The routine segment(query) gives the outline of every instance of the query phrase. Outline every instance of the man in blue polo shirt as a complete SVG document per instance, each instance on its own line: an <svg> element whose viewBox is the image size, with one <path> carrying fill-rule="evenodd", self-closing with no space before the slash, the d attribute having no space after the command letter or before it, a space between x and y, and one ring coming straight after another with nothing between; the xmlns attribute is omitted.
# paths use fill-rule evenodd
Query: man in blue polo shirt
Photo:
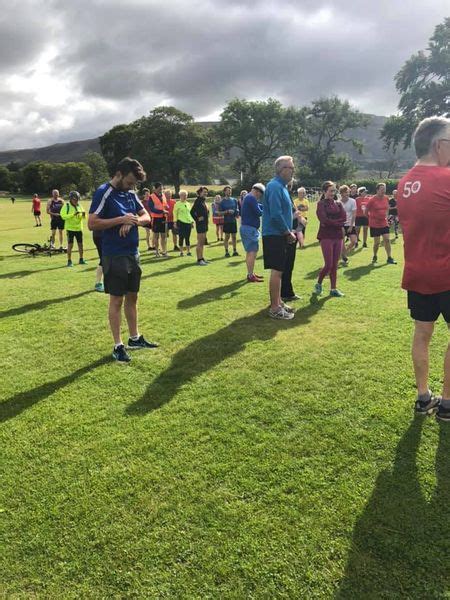
<svg viewBox="0 0 450 600"><path fill-rule="evenodd" d="M286 263L288 244L296 244L296 238L292 230L293 219L292 204L287 188L287 184L293 178L294 164L291 156L281 156L275 162L276 175L267 185L263 201L262 230L264 265L264 269L271 269L269 286L270 298L269 316L275 319L289 320L295 317L292 309L283 303L281 297L281 282Z"/></svg>
<svg viewBox="0 0 450 600"><path fill-rule="evenodd" d="M246 194L242 200L241 209L241 221L240 234L242 243L246 252L247 280L250 283L258 283L263 281L263 278L254 273L254 269L256 257L259 249L260 225L260 218L263 212L261 203L265 190L265 186L261 183L255 183L252 187L251 192Z"/></svg>
<svg viewBox="0 0 450 600"><path fill-rule="evenodd" d="M128 348L154 348L158 345L148 341L138 333L137 314L137 301L141 275L138 248L139 238L137 226L147 226L151 219L134 191L136 182L146 180L146 174L141 164L136 160L126 157L120 161L110 182L102 185L94 193L89 215L88 226L91 231L103 231L102 246L102 262L105 292L110 295L109 312L109 320L114 342L113 358L122 363L130 362L131 356L127 353L121 337L121 309L125 296L124 309L129 329Z"/></svg>
<svg viewBox="0 0 450 600"><path fill-rule="evenodd" d="M225 257L230 257L229 250L229 240L231 235L233 251L233 256L239 256L236 248L237 240L237 218L239 215L239 209L237 200L231 196L232 188L229 186L224 186L224 196L221 201L219 207L218 215L224 217L223 231L225 235L224 237Z"/></svg>

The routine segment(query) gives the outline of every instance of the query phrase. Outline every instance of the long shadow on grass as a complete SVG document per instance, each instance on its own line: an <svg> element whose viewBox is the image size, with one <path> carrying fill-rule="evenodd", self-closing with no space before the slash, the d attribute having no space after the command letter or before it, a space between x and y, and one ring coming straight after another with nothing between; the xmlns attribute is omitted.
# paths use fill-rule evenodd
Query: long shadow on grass
<svg viewBox="0 0 450 600"><path fill-rule="evenodd" d="M191 268L206 269L208 267L198 267L195 258L193 261L193 257L186 257L184 258L180 257L180 263L179 265L171 268L159 271L153 272L143 276L141 279L146 279L176 273L185 269ZM206 259L210 262L214 262L222 259L222 257L217 257L210 259ZM143 264L144 268L147 265L152 263L148 261ZM186 260L189 262L181 262Z"/></svg>
<svg viewBox="0 0 450 600"><path fill-rule="evenodd" d="M28 304L18 307L6 310L0 312L0 320L8 317L15 316L30 312L30 311L41 310L49 306L76 299L92 293L96 290L89 289L78 293L71 296L66 296L45 300L38 302Z"/></svg>
<svg viewBox="0 0 450 600"><path fill-rule="evenodd" d="M450 428L444 424L440 425L439 440L436 458L436 488L430 501L426 501L421 489L416 461L424 418L416 417L398 444L392 471L388 470L380 473L371 497L356 525L345 574L335 598L339 600L347 600L355 598L399 598L435 599L447 597L450 586L450 571L448 564L450 545L450 521L448 515L450 500Z"/></svg>
<svg viewBox="0 0 450 600"><path fill-rule="evenodd" d="M179 301L178 308L184 309L189 308L197 307L200 305L219 300L228 299L235 296L240 292L236 291L247 284L246 280L240 280L229 284L204 291L194 296Z"/></svg>
<svg viewBox="0 0 450 600"><path fill-rule="evenodd" d="M275 336L280 329L292 330L309 322L330 297L325 297L299 309L293 321L275 321L268 318L266 309L256 314L238 319L214 333L193 342L175 354L172 359L170 366L156 378L139 400L127 407L126 413L130 415L143 415L162 406L170 401L176 394L178 390L200 375L204 374L231 356L240 352L248 342L259 340L269 340Z"/></svg>
<svg viewBox="0 0 450 600"><path fill-rule="evenodd" d="M387 263L379 265L375 265L371 263L371 264L361 266L353 268L347 268L341 272L351 281L355 281L360 279L362 277L369 274L374 270L387 266Z"/></svg>
<svg viewBox="0 0 450 600"><path fill-rule="evenodd" d="M110 355L107 355L98 360L83 367L72 373L57 380L46 383L38 387L15 395L7 399L0 404L0 422L4 422L14 417L35 404L51 395L57 391L73 382L78 378L91 371L111 361Z"/></svg>
<svg viewBox="0 0 450 600"><path fill-rule="evenodd" d="M43 272L50 271L63 268L66 268L64 264L56 267L50 267L45 269L27 270L18 271L0 274L0 279L14 279L23 277L34 274L38 274Z"/></svg>

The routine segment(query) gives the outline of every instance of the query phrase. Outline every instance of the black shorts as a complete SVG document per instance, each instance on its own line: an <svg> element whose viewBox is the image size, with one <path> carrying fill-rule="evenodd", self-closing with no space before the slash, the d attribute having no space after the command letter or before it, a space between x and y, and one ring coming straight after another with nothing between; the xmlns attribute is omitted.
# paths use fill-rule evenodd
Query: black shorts
<svg viewBox="0 0 450 600"><path fill-rule="evenodd" d="M166 232L166 220L164 219L159 218L153 220L153 232L155 233L162 234Z"/></svg>
<svg viewBox="0 0 450 600"><path fill-rule="evenodd" d="M358 217L357 215L355 218L355 226L357 227L364 226L368 226L368 217L362 216Z"/></svg>
<svg viewBox="0 0 450 600"><path fill-rule="evenodd" d="M344 227L345 235L348 237L352 235L356 236L357 234L356 229L355 227L347 226L344 225Z"/></svg>
<svg viewBox="0 0 450 600"><path fill-rule="evenodd" d="M411 316L415 320L425 322L433 322L437 320L440 314L442 314L446 322L450 324L450 291L427 295L412 291L408 291L407 295L408 299L408 306Z"/></svg>
<svg viewBox="0 0 450 600"><path fill-rule="evenodd" d="M272 269L278 271L283 272L285 268L288 242L286 236L282 235L280 236L271 235L262 237L263 247L264 269Z"/></svg>
<svg viewBox="0 0 450 600"><path fill-rule="evenodd" d="M168 222L167 225L168 230L173 230L174 228L174 222L172 221L170 222Z"/></svg>
<svg viewBox="0 0 450 600"><path fill-rule="evenodd" d="M81 244L83 240L83 232L81 231L75 231L67 230L67 237L68 243L72 244L74 240L75 238L79 244Z"/></svg>
<svg viewBox="0 0 450 600"><path fill-rule="evenodd" d="M41 215L41 211L39 210L35 210L37 211L33 211L34 216L39 216Z"/></svg>
<svg viewBox="0 0 450 600"><path fill-rule="evenodd" d="M202 221L200 222L196 222L196 230L197 234L203 234L207 233L208 229L208 224L206 221Z"/></svg>
<svg viewBox="0 0 450 600"><path fill-rule="evenodd" d="M106 293L115 296L123 296L130 292L136 293L139 291L142 272L139 263L139 256L127 255L129 256L102 256L102 262L104 281L104 288Z"/></svg>
<svg viewBox="0 0 450 600"><path fill-rule="evenodd" d="M51 220L50 229L53 230L59 229L60 230L64 230L64 223L63 219L59 216L52 216Z"/></svg>
<svg viewBox="0 0 450 600"><path fill-rule="evenodd" d="M99 259L99 265L102 265L102 236L99 236L93 235L93 241L96 247L98 253Z"/></svg>
<svg viewBox="0 0 450 600"><path fill-rule="evenodd" d="M236 219L234 222L226 223L226 221L223 225L223 232L227 234L236 234L237 232L237 224Z"/></svg>
<svg viewBox="0 0 450 600"><path fill-rule="evenodd" d="M370 237L372 237L372 238L381 236L385 234L389 234L390 233L390 229L387 225L386 227L370 227Z"/></svg>

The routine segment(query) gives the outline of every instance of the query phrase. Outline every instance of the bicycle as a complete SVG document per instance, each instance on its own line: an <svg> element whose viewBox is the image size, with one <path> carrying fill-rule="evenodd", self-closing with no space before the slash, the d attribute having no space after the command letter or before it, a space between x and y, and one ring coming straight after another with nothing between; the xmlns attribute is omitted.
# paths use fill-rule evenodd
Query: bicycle
<svg viewBox="0 0 450 600"><path fill-rule="evenodd" d="M33 244L27 243L17 243L12 246L13 250L19 253L23 253L33 257L37 256L39 254L43 255L52 256L56 254L63 254L67 252L67 248L56 248L50 243L45 243L42 245L37 243Z"/></svg>

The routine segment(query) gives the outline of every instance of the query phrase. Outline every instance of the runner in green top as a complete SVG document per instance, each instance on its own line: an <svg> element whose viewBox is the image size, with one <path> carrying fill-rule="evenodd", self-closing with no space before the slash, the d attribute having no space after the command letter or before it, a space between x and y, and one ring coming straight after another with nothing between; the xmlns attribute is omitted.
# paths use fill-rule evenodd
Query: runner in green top
<svg viewBox="0 0 450 600"><path fill-rule="evenodd" d="M189 202L187 202L187 193L184 189L179 191L180 200L175 203L174 210L174 219L179 237L180 256L184 256L184 252L186 252L188 256L191 256L190 243L190 235L194 220L190 213L191 207Z"/></svg>
<svg viewBox="0 0 450 600"><path fill-rule="evenodd" d="M66 228L68 242L67 253L68 259L67 264L68 268L73 266L72 259L72 253L74 238L77 240L79 255L79 264L87 264L83 257L83 221L85 218L85 213L84 209L80 203L80 194L76 191L71 191L69 194L69 201L62 208L60 214L65 223L65 230Z"/></svg>

